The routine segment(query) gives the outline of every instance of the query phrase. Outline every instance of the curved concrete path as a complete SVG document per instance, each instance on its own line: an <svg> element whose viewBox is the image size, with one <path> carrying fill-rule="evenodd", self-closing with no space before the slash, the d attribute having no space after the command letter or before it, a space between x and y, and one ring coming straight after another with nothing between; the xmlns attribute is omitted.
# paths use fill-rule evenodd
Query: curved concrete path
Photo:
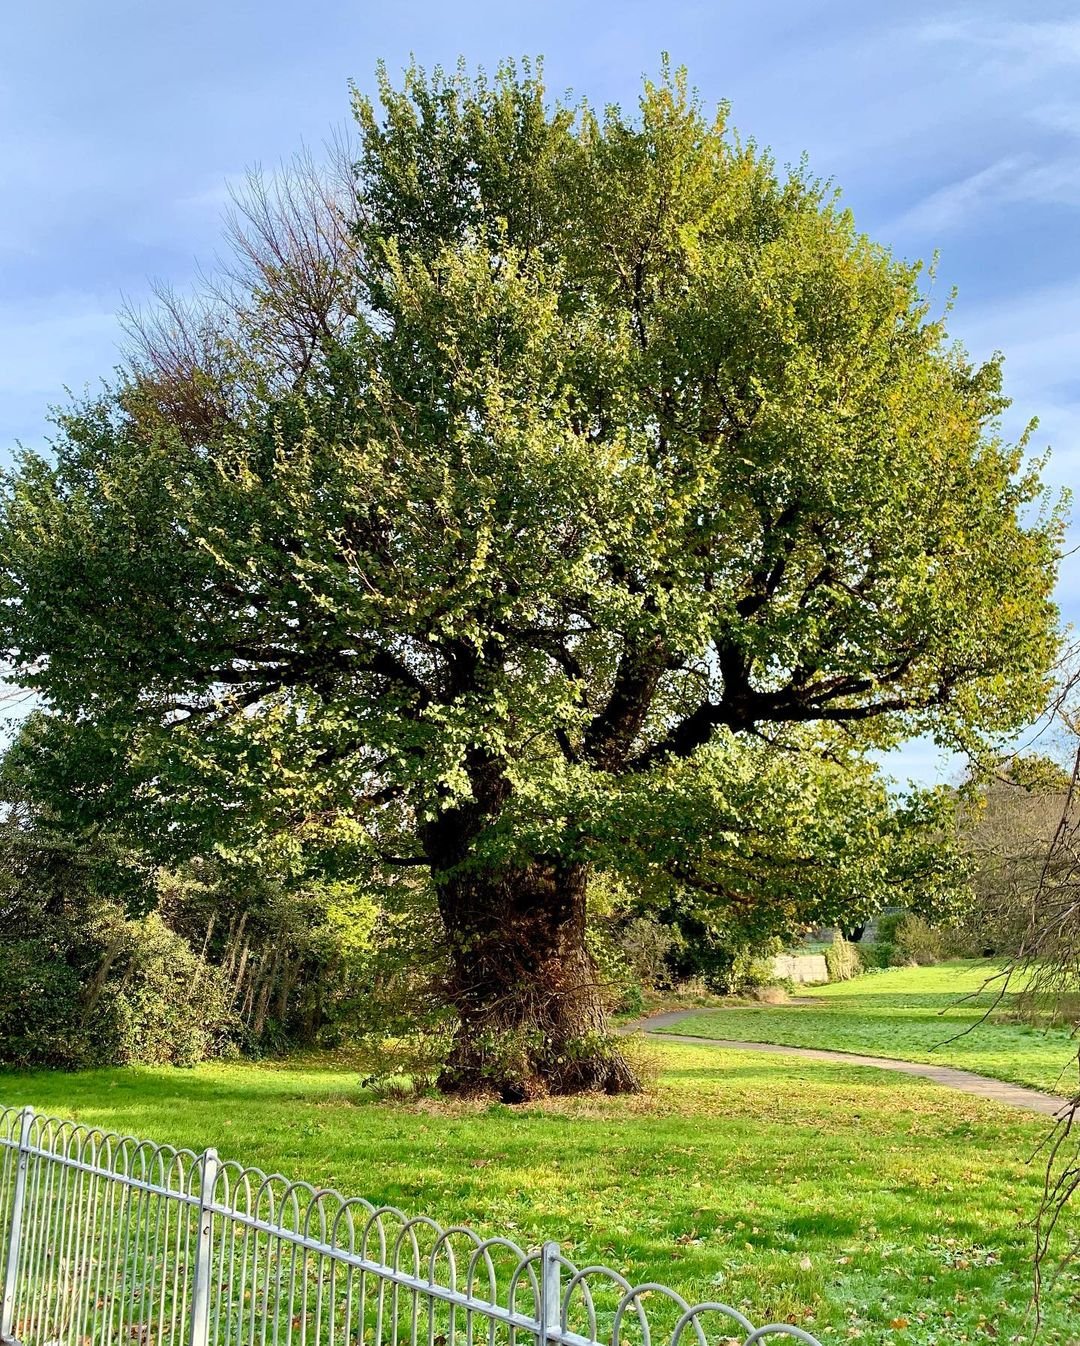
<svg viewBox="0 0 1080 1346"><path fill-rule="evenodd" d="M919 1076L964 1093L1054 1117L1071 1106L1069 1100L1026 1087L1003 1082L960 1069L832 1050L657 1032L701 1012L692 1010L662 1013L621 1026L621 1031L654 1034L661 1040L691 1045L791 1055L807 1059L873 1068Z"/></svg>

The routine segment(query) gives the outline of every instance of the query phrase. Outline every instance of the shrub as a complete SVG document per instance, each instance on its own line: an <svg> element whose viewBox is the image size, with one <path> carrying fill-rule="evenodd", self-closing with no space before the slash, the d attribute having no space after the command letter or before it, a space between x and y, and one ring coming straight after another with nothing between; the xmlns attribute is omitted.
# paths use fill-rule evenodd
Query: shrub
<svg viewBox="0 0 1080 1346"><path fill-rule="evenodd" d="M834 935L832 943L824 952L830 981L836 982L848 980L858 975L863 969L859 948L845 939L841 931L837 930Z"/></svg>
<svg viewBox="0 0 1080 1346"><path fill-rule="evenodd" d="M613 1012L631 1014L640 1014L644 1012L645 1006L645 996L643 987L633 981L628 981L617 988L618 994L613 1000L610 1007Z"/></svg>
<svg viewBox="0 0 1080 1346"><path fill-rule="evenodd" d="M924 918L910 913L903 916L896 927L895 942L895 962L900 965L928 965L941 961L943 954L943 941L941 933L930 925Z"/></svg>
<svg viewBox="0 0 1080 1346"><path fill-rule="evenodd" d="M753 988L751 993L753 999L760 1003L770 1005L779 1005L787 1003L790 998L788 990L782 985L775 984Z"/></svg>
<svg viewBox="0 0 1080 1346"><path fill-rule="evenodd" d="M895 944L897 929L907 913L901 910L892 910L884 913L878 917L875 923L875 933L874 942L879 946L891 946Z"/></svg>
<svg viewBox="0 0 1080 1346"><path fill-rule="evenodd" d="M632 968L611 921L593 920L589 925L587 932L587 946L595 967L597 980L604 1005L610 1012L639 1012L644 1006L643 986Z"/></svg>
<svg viewBox="0 0 1080 1346"><path fill-rule="evenodd" d="M2 993L0 997L0 1063L17 1068L44 1066L76 1068L96 1063L95 1044L71 1012L79 999L80 985L76 971L56 956L49 939L18 939L3 942Z"/></svg>
<svg viewBox="0 0 1080 1346"><path fill-rule="evenodd" d="M189 1065L221 1052L232 1038L236 1027L222 974L197 955L183 938L168 929L157 914L129 920L115 904L93 907L77 943L61 929L47 925L42 938L4 942L4 993L0 1010L0 1061L18 1067L44 1066L75 1069L95 1065L143 1063Z"/></svg>
<svg viewBox="0 0 1080 1346"><path fill-rule="evenodd" d="M448 1054L451 1040L450 1026L423 1031L418 1031L401 1038L364 1038L350 1054L352 1062L359 1065L360 1085L386 1097L421 1096L431 1091Z"/></svg>
<svg viewBox="0 0 1080 1346"><path fill-rule="evenodd" d="M954 923L937 929L941 939L942 957L946 959L962 959L979 958L987 955L988 951L997 952L997 948L991 948L987 941L987 935L982 932L970 929L963 925Z"/></svg>
<svg viewBox="0 0 1080 1346"><path fill-rule="evenodd" d="M744 991L762 987L777 985L779 980L775 968L775 953L763 954L757 951L748 950L742 959L736 959L735 978L735 990Z"/></svg>
<svg viewBox="0 0 1080 1346"><path fill-rule="evenodd" d="M656 987L669 983L670 975L667 959L676 942L676 936L671 929L648 917L638 916L630 920L621 931L617 943L634 978L640 986Z"/></svg>
<svg viewBox="0 0 1080 1346"><path fill-rule="evenodd" d="M870 955L874 966L879 969L887 969L897 965L898 956L896 944L891 941L878 941L866 948L865 953Z"/></svg>
<svg viewBox="0 0 1080 1346"><path fill-rule="evenodd" d="M220 1052L237 1027L230 1005L231 998L221 970L206 963L181 936L168 928L158 914L153 913L137 921L113 915L102 931L114 956L111 970L99 991L93 984L84 999L83 1020L91 1028L104 1058L111 1063L191 1066Z"/></svg>

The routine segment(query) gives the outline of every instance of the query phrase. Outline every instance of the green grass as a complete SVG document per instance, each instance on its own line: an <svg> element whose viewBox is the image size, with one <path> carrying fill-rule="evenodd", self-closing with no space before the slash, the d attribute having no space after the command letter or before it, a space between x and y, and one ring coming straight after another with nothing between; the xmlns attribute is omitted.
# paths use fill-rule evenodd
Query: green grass
<svg viewBox="0 0 1080 1346"><path fill-rule="evenodd" d="M199 1149L210 1143L232 1157L373 1199L532 1243L555 1236L576 1261L603 1260L636 1279L661 1279L693 1299L726 1298L759 1321L791 1319L833 1342L937 1344L1022 1339L1030 1281L1030 1219L1038 1200L1042 1168L1026 1162L1046 1133L1045 1120L885 1072L663 1043L655 1049L664 1069L653 1092L632 1099L577 1099L513 1109L501 1105L379 1102L361 1092L347 1060L293 1064L220 1064L192 1070L138 1069L0 1076L0 1099ZM1046 1344L1075 1343L1080 1314L1080 1279L1068 1274L1047 1314Z"/></svg>
<svg viewBox="0 0 1080 1346"><path fill-rule="evenodd" d="M1075 1091L1077 1042L1068 1031L1001 1020L1009 1012L1009 999L999 1001L1000 981L985 985L996 969L983 963L957 962L922 968L906 968L868 974L853 980L800 991L813 1005L745 1006L696 1012L667 1031L689 1035L822 1048L959 1067L999 1079L1068 1095Z"/></svg>

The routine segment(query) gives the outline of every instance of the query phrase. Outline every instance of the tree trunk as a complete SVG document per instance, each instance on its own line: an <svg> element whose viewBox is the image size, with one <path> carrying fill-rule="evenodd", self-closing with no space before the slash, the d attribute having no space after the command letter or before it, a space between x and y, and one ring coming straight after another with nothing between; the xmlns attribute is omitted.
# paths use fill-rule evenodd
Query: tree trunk
<svg viewBox="0 0 1080 1346"><path fill-rule="evenodd" d="M470 1094L494 1091L506 1102L517 1103L548 1093L568 1094L598 1090L613 1094L638 1090L635 1075L610 1035L595 968L585 944L587 869L582 865L538 861L499 872L476 870L453 873L437 884L440 911L448 939L452 970L449 997L460 1018L450 1056L438 1083L445 1092Z"/></svg>

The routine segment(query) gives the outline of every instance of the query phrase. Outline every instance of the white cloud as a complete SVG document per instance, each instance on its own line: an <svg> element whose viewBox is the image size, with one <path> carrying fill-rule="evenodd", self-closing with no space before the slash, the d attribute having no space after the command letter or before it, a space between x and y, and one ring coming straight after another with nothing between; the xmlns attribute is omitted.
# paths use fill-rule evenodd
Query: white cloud
<svg viewBox="0 0 1080 1346"><path fill-rule="evenodd" d="M1080 275L1056 285L1027 291L966 309L949 325L975 355L983 359L997 348L1005 351L1007 372L1013 386L1023 388L1025 394L1056 391L1066 385L1080 386Z"/></svg>
<svg viewBox="0 0 1080 1346"><path fill-rule="evenodd" d="M1006 156L929 194L893 222L889 229L896 233L937 235L961 228L973 218L990 210L1029 203L1080 207L1080 155L1074 154L1040 162L1031 154Z"/></svg>
<svg viewBox="0 0 1080 1346"><path fill-rule="evenodd" d="M937 235L961 228L985 212L1019 205L1080 206L1080 100L1076 95L1076 67L1080 65L1080 18L1061 20L996 20L988 16L957 16L926 22L909 30L919 45L936 48L935 65L943 58L948 62L954 116L938 125L939 162L949 162L948 147L966 145L951 164L966 169L918 201L892 225L900 233ZM971 161L981 151L984 162Z"/></svg>
<svg viewBox="0 0 1080 1346"><path fill-rule="evenodd" d="M976 359L984 359L999 349L1004 352L1004 389L1014 402L1004 418L1004 432L1015 439L1033 416L1039 421L1030 441L1030 451L1037 456L1050 448L1050 460L1044 476L1052 489L1073 488L1080 477L1080 276L1058 285L1029 291L958 312L950 327ZM1080 559L1064 567L1058 597L1072 620L1080 616ZM1071 511L1075 518L1078 506L1074 500Z"/></svg>
<svg viewBox="0 0 1080 1346"><path fill-rule="evenodd" d="M1052 68L1080 64L1080 17L1061 20L999 20L956 17L930 21L917 29L922 41L961 45L974 52L985 52L995 74L1019 81L1035 76Z"/></svg>
<svg viewBox="0 0 1080 1346"><path fill-rule="evenodd" d="M960 225L974 212L995 198L999 199L1024 166L1024 160L1016 156L1008 156L936 190L925 197L893 224L892 230L897 232L937 234Z"/></svg>
<svg viewBox="0 0 1080 1346"><path fill-rule="evenodd" d="M1046 204L1076 206L1080 205L1080 157L1074 156L1070 158L1060 158L1029 166L1011 182L1007 184L1003 199L1012 202L1036 202Z"/></svg>
<svg viewBox="0 0 1080 1346"><path fill-rule="evenodd" d="M1080 101L1063 100L1037 106L1028 114L1031 121L1048 130L1075 138L1080 138Z"/></svg>

